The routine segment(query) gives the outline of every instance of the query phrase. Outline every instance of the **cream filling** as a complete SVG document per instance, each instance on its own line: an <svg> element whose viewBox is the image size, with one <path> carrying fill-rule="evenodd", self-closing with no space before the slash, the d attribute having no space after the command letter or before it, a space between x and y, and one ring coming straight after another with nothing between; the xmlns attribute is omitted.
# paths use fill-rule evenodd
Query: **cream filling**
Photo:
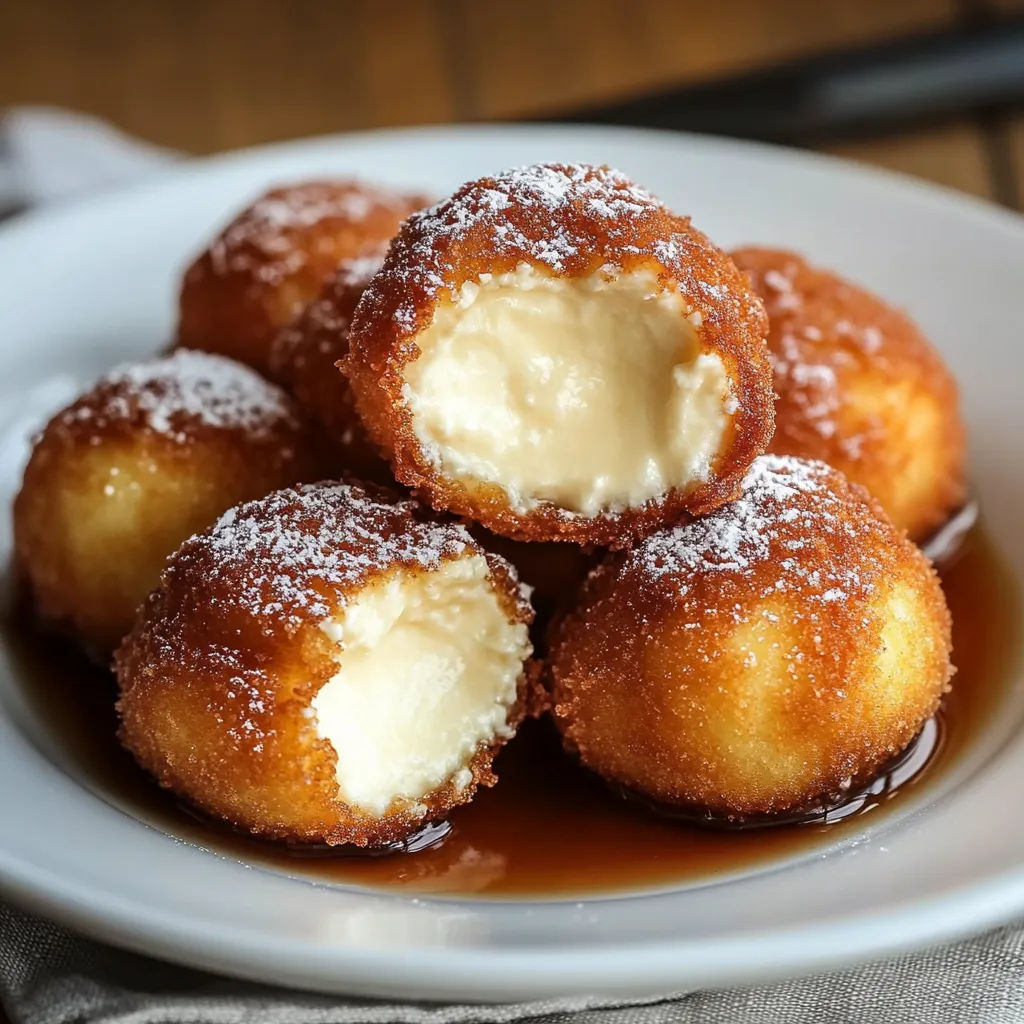
<svg viewBox="0 0 1024 1024"><path fill-rule="evenodd" d="M431 325L415 338L420 354L405 370L404 396L419 441L435 466L455 479L485 481L503 487L513 508L524 512L544 501L587 516L642 503L673 489L708 479L730 418L737 410L728 376L718 354L700 352L699 314L690 314L677 291L663 289L651 272L617 273L608 268L582 279L553 278L523 263L514 273L465 283L457 301L439 304Z"/></svg>
<svg viewBox="0 0 1024 1024"><path fill-rule="evenodd" d="M481 555L473 555L446 562L435 572L412 574L401 571L360 593L339 617L326 620L320 626L339 646L339 671L323 685L311 702L319 735L330 743L337 756L338 800L371 814L380 816L395 800L415 802L452 779L461 790L472 781L467 764L481 744L509 735L508 713L517 696L518 680L531 649L525 625L510 623L487 579L487 563Z"/></svg>

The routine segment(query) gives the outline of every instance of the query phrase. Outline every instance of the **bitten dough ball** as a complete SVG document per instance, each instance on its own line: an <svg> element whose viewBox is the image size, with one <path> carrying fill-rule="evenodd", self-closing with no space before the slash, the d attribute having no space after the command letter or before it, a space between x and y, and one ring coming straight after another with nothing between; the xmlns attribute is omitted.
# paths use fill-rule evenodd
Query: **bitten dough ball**
<svg viewBox="0 0 1024 1024"><path fill-rule="evenodd" d="M405 195L354 181L325 181L273 189L240 213L186 271L180 294L177 346L227 355L267 374L270 343L278 329L292 320L315 297L341 261L377 249L393 236L404 218L426 203L422 197Z"/></svg>
<svg viewBox="0 0 1024 1024"><path fill-rule="evenodd" d="M631 551L611 558L590 576L579 604L554 628L548 662L555 717L567 747L607 780L658 803L731 818L813 808L865 783L909 743L936 709L950 679L950 616L936 575L920 551L890 524L876 501L826 464L776 456L758 458L745 479L742 498L707 517L654 534Z"/></svg>
<svg viewBox="0 0 1024 1024"><path fill-rule="evenodd" d="M763 341L767 326L762 305L730 260L688 223L617 171L581 165L539 165L469 182L446 201L407 220L353 314L347 370L368 435L388 457L397 479L426 497L433 506L477 520L495 533L521 540L562 540L618 547L684 512L705 512L731 497L751 460L765 449L773 426L771 374Z"/></svg>
<svg viewBox="0 0 1024 1024"><path fill-rule="evenodd" d="M513 735L527 702L530 606L507 562L483 552L462 527L434 522L416 502L393 502L356 486L320 484L282 491L228 511L212 528L182 545L116 658L122 742L162 785L237 828L268 838L376 847L402 840L496 780L489 769L497 750Z"/></svg>
<svg viewBox="0 0 1024 1024"><path fill-rule="evenodd" d="M770 319L769 345L777 394L776 431L768 451L825 461L868 489L877 498L895 524L920 542L941 526L964 501L965 429L959 412L956 382L936 351L909 318L870 293L825 270L816 268L794 253L768 249L745 249L732 254L738 266L749 273L754 287L766 303Z"/></svg>
<svg viewBox="0 0 1024 1024"><path fill-rule="evenodd" d="M157 583L164 561L187 536L207 526L229 506L293 482L318 476L317 458L288 395L244 366L216 356L182 350L167 358L117 368L51 420L35 443L14 508L15 558L41 618L72 634L97 657L106 658L131 627L136 610Z"/></svg>
<svg viewBox="0 0 1024 1024"><path fill-rule="evenodd" d="M325 285L320 294L294 321L279 332L271 346L270 357L271 376L290 392L302 411L325 430L335 449L337 472L386 485L394 484L390 468L369 440L358 416L348 379L336 364L347 356L349 329L353 312L370 279L380 268L383 258L382 252L342 261L335 276Z"/></svg>

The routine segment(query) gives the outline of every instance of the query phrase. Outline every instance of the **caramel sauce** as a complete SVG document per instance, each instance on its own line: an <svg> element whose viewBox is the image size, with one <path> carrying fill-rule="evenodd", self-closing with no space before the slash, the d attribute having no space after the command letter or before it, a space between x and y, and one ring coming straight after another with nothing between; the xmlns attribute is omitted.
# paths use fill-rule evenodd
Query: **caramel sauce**
<svg viewBox="0 0 1024 1024"><path fill-rule="evenodd" d="M20 685L74 774L109 802L179 838L256 865L315 880L432 895L555 898L660 888L712 881L841 842L920 795L964 755L1000 711L1018 654L1020 599L1016 585L982 528L974 527L943 570L943 582L954 620L954 660L958 668L951 693L911 749L867 790L850 796L846 804L788 824L730 830L656 815L635 802L617 796L563 755L550 725L531 722L497 759L498 785L452 813L448 826L433 826L410 845L426 849L369 857L335 849L294 851L253 840L201 821L151 782L116 741L115 684L108 672L90 665L70 648L35 633L18 611L5 620L5 641L18 668Z"/></svg>

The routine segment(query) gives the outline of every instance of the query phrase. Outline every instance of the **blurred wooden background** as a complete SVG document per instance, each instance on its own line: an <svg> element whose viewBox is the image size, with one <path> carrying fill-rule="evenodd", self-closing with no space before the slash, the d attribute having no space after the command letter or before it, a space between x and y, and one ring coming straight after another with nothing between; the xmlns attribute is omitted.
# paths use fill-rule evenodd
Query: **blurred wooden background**
<svg viewBox="0 0 1024 1024"><path fill-rule="evenodd" d="M1024 9L1023 0L588 0L584 3L520 0L512 5L465 0L134 0L6 0L0 3L0 106L31 103L66 106L102 115L129 132L197 154L291 137L383 126L476 119L543 116L672 84L695 83L822 51L960 24L986 7ZM1016 205L1024 191L1024 117L959 121L825 148Z"/></svg>

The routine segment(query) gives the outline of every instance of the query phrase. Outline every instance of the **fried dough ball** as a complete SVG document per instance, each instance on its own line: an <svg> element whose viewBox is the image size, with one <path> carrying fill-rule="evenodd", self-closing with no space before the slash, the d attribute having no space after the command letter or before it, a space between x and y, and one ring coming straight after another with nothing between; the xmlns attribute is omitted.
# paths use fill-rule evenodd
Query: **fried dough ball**
<svg viewBox="0 0 1024 1024"><path fill-rule="evenodd" d="M754 288L764 298L770 317L769 345L777 394L776 429L769 451L825 461L868 489L880 502L895 525L920 542L941 526L964 501L965 430L959 412L956 382L938 354L908 317L877 297L826 270L815 268L793 252L765 249L745 249L732 254L738 266L750 275Z"/></svg>
<svg viewBox="0 0 1024 1024"><path fill-rule="evenodd" d="M388 457L397 480L414 488L434 506L478 521L494 532L515 539L620 546L685 512L704 513L731 497L753 458L764 450L773 429L771 373L763 341L767 326L762 305L733 264L698 231L626 177L605 167L551 164L519 169L467 183L446 201L407 220L354 312L347 370L367 432Z"/></svg>
<svg viewBox="0 0 1024 1024"><path fill-rule="evenodd" d="M269 347L277 330L292 320L316 296L342 260L377 249L394 235L403 219L426 203L422 197L405 195L354 181L321 181L273 189L240 213L186 271L181 290L177 346L224 354L267 374Z"/></svg>
<svg viewBox="0 0 1024 1024"><path fill-rule="evenodd" d="M869 494L823 463L776 456L758 458L745 478L742 498L706 517L653 534L630 552L613 556L590 576L579 604L553 630L549 667L555 718L568 748L608 781L658 804L729 818L813 809L865 783L909 744L936 709L950 679L950 617L937 576L919 550L895 528Z"/></svg>
<svg viewBox="0 0 1024 1024"><path fill-rule="evenodd" d="M51 420L35 443L14 508L15 557L40 617L75 636L93 655L104 660L130 629L138 606L156 585L165 560L187 536L207 526L230 505L318 473L317 458L288 395L246 367L218 356L182 350L162 359L118 367Z"/></svg>
<svg viewBox="0 0 1024 1024"><path fill-rule="evenodd" d="M349 329L353 312L370 279L380 268L383 258L382 252L342 261L335 276L325 285L320 294L293 322L281 330L275 338L270 351L270 375L288 389L304 413L324 428L336 451L338 472L386 485L394 484L391 469L369 440L357 412L347 376L335 365L347 356Z"/></svg>
<svg viewBox="0 0 1024 1024"><path fill-rule="evenodd" d="M495 781L490 766L498 750L514 733L526 703L531 609L510 565L482 550L462 527L431 521L416 502L394 502L354 485L320 484L285 490L230 510L209 530L187 541L169 562L159 589L149 597L135 627L116 655L122 742L161 785L232 826L266 838L378 847L401 841Z"/></svg>

